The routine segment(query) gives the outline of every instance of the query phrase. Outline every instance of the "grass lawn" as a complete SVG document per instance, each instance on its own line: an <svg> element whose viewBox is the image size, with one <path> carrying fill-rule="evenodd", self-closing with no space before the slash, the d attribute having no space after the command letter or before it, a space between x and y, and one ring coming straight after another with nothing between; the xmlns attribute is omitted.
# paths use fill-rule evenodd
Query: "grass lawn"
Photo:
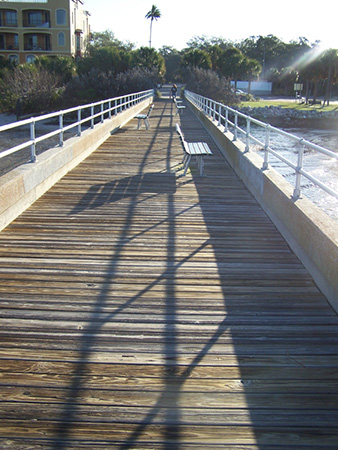
<svg viewBox="0 0 338 450"><path fill-rule="evenodd" d="M330 104L329 106L313 105L314 106L303 104L297 103L296 101L290 100L261 100L257 101L247 101L241 102L241 107L249 107L256 108L270 106L281 106L282 108L293 109L301 111L308 111L312 110L328 112L329 111L334 111L338 109L338 104Z"/></svg>

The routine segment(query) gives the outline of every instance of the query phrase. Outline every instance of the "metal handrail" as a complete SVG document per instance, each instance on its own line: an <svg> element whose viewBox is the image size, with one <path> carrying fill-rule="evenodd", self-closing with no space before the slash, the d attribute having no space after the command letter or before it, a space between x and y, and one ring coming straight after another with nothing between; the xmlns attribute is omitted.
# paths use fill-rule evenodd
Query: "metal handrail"
<svg viewBox="0 0 338 450"><path fill-rule="evenodd" d="M303 156L305 148L313 150L338 160L338 154L323 147L317 145L297 136L291 134L247 115L237 110L225 105L187 90L185 90L185 96L190 101L207 116L218 122L217 125L224 128L224 133L228 132L230 126L232 129L233 141L237 141L239 132L244 136L245 144L245 153L250 150L251 141L263 147L264 151L264 161L262 166L262 170L268 169L269 161L269 154L271 154L294 170L296 177L293 194L293 198L298 199L301 194L301 177L303 176L332 196L338 199L338 193L332 189L320 180L309 173L303 167ZM270 135L271 131L284 136L298 143L299 146L297 165L280 154L270 146ZM252 123L253 123L265 129L265 142L262 142L252 135L250 129ZM246 122L246 129L242 129L238 124L238 118L243 118ZM233 122L229 119L229 115L233 116Z"/></svg>
<svg viewBox="0 0 338 450"><path fill-rule="evenodd" d="M153 96L153 89L112 98L59 111L7 124L0 127L0 132L16 129L22 126L29 125L30 129L30 139L20 144L0 152L0 159L30 146L31 152L30 162L36 162L36 144L56 135L59 135L59 146L62 147L64 142L64 133L68 130L77 127L77 136L81 136L82 130L82 124L90 122L90 127L94 128L96 119L100 116L100 122L103 123L106 115L109 120L113 116ZM58 118L59 126L56 130L49 132L36 138L36 124L43 121L48 120L53 118ZM66 115L77 113L77 119L65 126L64 119ZM90 114L83 118L83 112L88 109ZM97 108L100 111L96 112Z"/></svg>

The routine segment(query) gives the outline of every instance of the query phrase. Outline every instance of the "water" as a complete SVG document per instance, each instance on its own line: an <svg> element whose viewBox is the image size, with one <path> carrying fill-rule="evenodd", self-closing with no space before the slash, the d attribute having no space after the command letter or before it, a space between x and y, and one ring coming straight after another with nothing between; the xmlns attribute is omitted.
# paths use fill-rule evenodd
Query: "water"
<svg viewBox="0 0 338 450"><path fill-rule="evenodd" d="M304 170L319 179L336 192L338 192L338 160L322 154L315 151L306 149L304 153L303 166ZM319 207L335 220L338 221L338 200L302 176L301 191L301 196L306 197ZM289 128L284 131L326 148L338 154L338 130L316 130L304 128ZM297 164L299 145L298 143L279 134L271 132L270 139L270 147L295 164ZM270 154L269 157L269 164L285 177L294 189L295 183L295 177L294 170ZM265 130L260 127L251 125L251 134L261 142L265 143ZM258 152L264 159L264 154L262 146L251 142L250 149Z"/></svg>

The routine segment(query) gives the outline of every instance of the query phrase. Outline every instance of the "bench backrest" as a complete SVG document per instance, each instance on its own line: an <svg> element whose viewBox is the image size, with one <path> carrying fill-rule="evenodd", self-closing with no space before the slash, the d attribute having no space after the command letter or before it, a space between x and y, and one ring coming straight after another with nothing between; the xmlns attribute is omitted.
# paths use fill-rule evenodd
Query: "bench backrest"
<svg viewBox="0 0 338 450"><path fill-rule="evenodd" d="M184 139L181 129L179 124L176 124L176 131L180 139L181 144L184 152L187 152L186 145L187 145L185 140Z"/></svg>
<svg viewBox="0 0 338 450"><path fill-rule="evenodd" d="M152 104L149 109L147 114L147 118L149 118L154 107L154 105Z"/></svg>
<svg viewBox="0 0 338 450"><path fill-rule="evenodd" d="M182 142L183 140L184 142L184 138L179 124L176 124L176 131L179 136Z"/></svg>

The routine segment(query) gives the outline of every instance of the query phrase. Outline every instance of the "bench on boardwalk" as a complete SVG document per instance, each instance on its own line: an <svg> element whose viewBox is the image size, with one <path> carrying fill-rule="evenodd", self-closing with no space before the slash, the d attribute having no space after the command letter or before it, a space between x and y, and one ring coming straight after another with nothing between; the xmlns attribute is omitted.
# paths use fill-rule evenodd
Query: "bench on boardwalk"
<svg viewBox="0 0 338 450"><path fill-rule="evenodd" d="M183 104L182 106L182 101L178 101L175 97L173 100L173 101L177 109L176 111L176 115L178 114L182 114L180 113L183 112L186 107Z"/></svg>
<svg viewBox="0 0 338 450"><path fill-rule="evenodd" d="M213 155L207 143L203 142L189 142L191 143L186 142L184 138L179 124L176 124L176 131L179 136L183 150L183 154L184 154L182 162L183 163L184 175L186 175L186 173L193 156L196 157L201 177L203 175L204 161L203 157L206 155Z"/></svg>
<svg viewBox="0 0 338 450"><path fill-rule="evenodd" d="M139 114L134 117L137 119L138 119L138 123L137 128L138 130L141 126L142 122L143 119L146 129L149 129L150 125L149 120L148 120L154 107L154 105L151 105L149 109L147 114Z"/></svg>

